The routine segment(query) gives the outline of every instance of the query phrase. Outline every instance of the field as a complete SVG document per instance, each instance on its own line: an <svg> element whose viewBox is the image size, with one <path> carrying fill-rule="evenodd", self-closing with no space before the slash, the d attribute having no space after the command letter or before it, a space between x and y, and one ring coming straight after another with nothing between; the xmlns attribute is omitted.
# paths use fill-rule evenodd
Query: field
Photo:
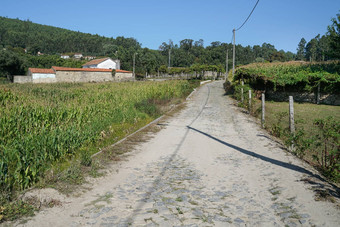
<svg viewBox="0 0 340 227"><path fill-rule="evenodd" d="M0 153L1 157L0 166L0 184L2 192L26 189L39 180L46 170L55 163L62 162L80 154L86 162L92 153L99 151L96 143L109 135L114 138L112 142L116 141L127 134L132 130L142 126L159 116L161 112L157 106L160 102L166 105L170 100L183 98L192 91L192 84L186 81L166 81L164 82L105 83L73 84L27 84L23 85L15 84L0 85Z"/></svg>

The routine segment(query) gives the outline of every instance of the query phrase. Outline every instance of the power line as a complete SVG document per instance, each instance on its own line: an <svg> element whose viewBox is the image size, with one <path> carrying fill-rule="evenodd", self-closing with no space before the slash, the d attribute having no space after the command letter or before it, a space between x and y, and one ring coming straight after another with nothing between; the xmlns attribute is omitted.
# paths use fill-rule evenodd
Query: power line
<svg viewBox="0 0 340 227"><path fill-rule="evenodd" d="M232 74L234 78L235 68L235 32L239 30L243 27L250 17L255 9L259 2L259 0L257 0L256 4L255 5L245 21L243 23L238 29L233 29L233 69Z"/></svg>
<svg viewBox="0 0 340 227"><path fill-rule="evenodd" d="M237 29L234 31L237 31L241 29L248 20L252 14L256 7L259 2L259 0L257 0L257 1L254 7L249 15L242 25Z"/></svg>

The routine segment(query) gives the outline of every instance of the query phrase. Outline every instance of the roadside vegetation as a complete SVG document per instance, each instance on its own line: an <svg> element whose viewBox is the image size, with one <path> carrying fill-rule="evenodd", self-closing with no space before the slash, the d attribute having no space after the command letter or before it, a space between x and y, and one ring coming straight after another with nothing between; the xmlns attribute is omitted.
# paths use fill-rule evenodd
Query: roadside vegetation
<svg viewBox="0 0 340 227"><path fill-rule="evenodd" d="M0 165L0 221L12 219L14 210L26 214L33 213L28 210L30 205L17 200L18 193L34 185L47 186L51 184L57 185L59 180L75 185L82 183L84 178L82 172L87 171L90 175L97 176L98 164L92 160L91 155L103 148L115 142L160 116L173 103L180 100L191 92L198 82L178 81L166 81L162 82L107 83L69 84L65 83L55 84L6 84L0 85L0 151L1 158Z"/></svg>
<svg viewBox="0 0 340 227"><path fill-rule="evenodd" d="M340 65L339 61L331 61L329 62L316 62L310 63L306 62L264 63L256 63L243 66L237 68L233 81L239 83L243 80L245 84L249 84L253 88L257 90L288 91L311 92L315 92L319 84L320 86L321 92L330 93L340 93Z"/></svg>
<svg viewBox="0 0 340 227"><path fill-rule="evenodd" d="M291 134L289 128L289 110L287 101L275 102L266 99L265 128L273 135L281 139L289 148L294 143L294 149L290 149L294 154L308 162L318 169L328 178L338 183L340 180L340 106L320 105L309 103L294 103L295 120L296 134ZM300 93L316 92L319 84L321 92L325 94L339 94L340 88L340 61L332 61L334 62L317 63L295 62L281 63L253 64L237 68L235 72L235 76L232 81L225 84L227 92L231 93L233 97L239 101L239 106L244 107L252 114L260 119L261 116L261 108L260 93L272 91L279 91L283 93L292 91ZM253 97L251 101L251 108L249 108L249 100L248 91L252 89ZM244 102L241 101L241 88L243 88L243 92ZM242 79L245 82L242 87Z"/></svg>

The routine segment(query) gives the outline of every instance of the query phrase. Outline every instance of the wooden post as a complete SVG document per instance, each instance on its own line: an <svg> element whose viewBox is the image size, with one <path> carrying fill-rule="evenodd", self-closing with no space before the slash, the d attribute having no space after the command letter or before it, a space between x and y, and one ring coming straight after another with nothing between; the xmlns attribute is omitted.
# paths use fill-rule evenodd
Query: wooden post
<svg viewBox="0 0 340 227"><path fill-rule="evenodd" d="M265 126L265 95L266 94L262 93L261 102L262 100L262 112L261 123L263 129Z"/></svg>
<svg viewBox="0 0 340 227"><path fill-rule="evenodd" d="M252 95L251 90L249 90L249 114L251 114L251 101Z"/></svg>
<svg viewBox="0 0 340 227"><path fill-rule="evenodd" d="M295 129L294 116L294 105L293 96L289 96L289 123L290 131L293 135L295 133Z"/></svg>
<svg viewBox="0 0 340 227"><path fill-rule="evenodd" d="M320 83L318 84L317 93L317 103L319 106L320 102Z"/></svg>
<svg viewBox="0 0 340 227"><path fill-rule="evenodd" d="M243 89L244 83L242 79L241 86L242 86L241 89L241 101L243 104L244 100L244 93L243 95L244 91Z"/></svg>

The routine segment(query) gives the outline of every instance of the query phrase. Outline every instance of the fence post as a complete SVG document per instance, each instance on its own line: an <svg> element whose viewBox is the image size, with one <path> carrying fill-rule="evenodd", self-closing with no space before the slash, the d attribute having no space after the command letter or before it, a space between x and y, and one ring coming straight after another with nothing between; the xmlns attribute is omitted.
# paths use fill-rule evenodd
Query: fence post
<svg viewBox="0 0 340 227"><path fill-rule="evenodd" d="M244 93L243 95L244 91L243 89L244 83L242 79L241 86L241 101L243 104L244 100Z"/></svg>
<svg viewBox="0 0 340 227"><path fill-rule="evenodd" d="M320 100L320 82L319 82L317 90L317 103L319 106Z"/></svg>
<svg viewBox="0 0 340 227"><path fill-rule="evenodd" d="M261 102L262 100L262 112L261 123L263 129L265 126L265 95L266 94L262 93Z"/></svg>
<svg viewBox="0 0 340 227"><path fill-rule="evenodd" d="M251 114L251 99L252 95L251 90L249 90L249 114Z"/></svg>
<svg viewBox="0 0 340 227"><path fill-rule="evenodd" d="M294 134L295 132L294 114L294 105L293 96L289 96L289 125L291 134Z"/></svg>

